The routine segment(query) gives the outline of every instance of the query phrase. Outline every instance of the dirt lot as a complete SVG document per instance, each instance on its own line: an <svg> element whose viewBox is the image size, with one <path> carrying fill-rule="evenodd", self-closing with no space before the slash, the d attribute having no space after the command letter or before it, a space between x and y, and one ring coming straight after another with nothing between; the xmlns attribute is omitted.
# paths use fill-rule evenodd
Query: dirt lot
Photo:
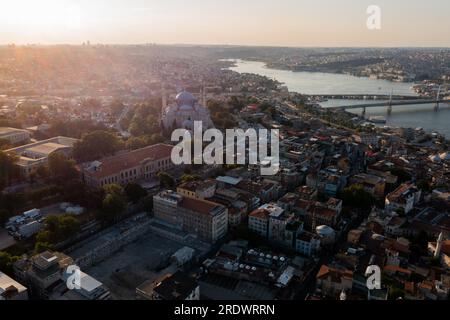
<svg viewBox="0 0 450 320"><path fill-rule="evenodd" d="M175 266L168 266L165 263L173 253L185 246L190 246L189 242L185 244L170 240L150 232L131 244L127 245L107 259L85 271L105 285L110 289L111 294L114 299L125 299L123 300L135 299L135 289L146 280L155 279L164 274L175 272ZM193 242L191 247L196 248Z"/></svg>

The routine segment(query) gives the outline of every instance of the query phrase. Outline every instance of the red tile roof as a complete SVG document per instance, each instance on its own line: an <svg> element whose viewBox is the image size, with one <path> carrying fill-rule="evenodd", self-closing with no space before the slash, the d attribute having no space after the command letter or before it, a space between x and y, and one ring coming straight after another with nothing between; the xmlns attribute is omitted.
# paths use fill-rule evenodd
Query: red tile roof
<svg viewBox="0 0 450 320"><path fill-rule="evenodd" d="M329 267L326 265L322 265L319 271L316 276L317 279L325 279L329 277L327 276L330 276L333 282L340 282L341 278L353 279L353 272L349 270L341 270Z"/></svg>
<svg viewBox="0 0 450 320"><path fill-rule="evenodd" d="M90 175L96 178L102 178L117 174L125 170L138 166L141 162L145 160L149 160L153 161L167 158L171 156L173 146L164 144L155 144L157 145L150 146L140 149L120 154L106 158L100 160L101 166L98 171L89 172Z"/></svg>
<svg viewBox="0 0 450 320"><path fill-rule="evenodd" d="M203 214L208 215L215 209L220 207L225 208L223 206L216 203L204 200L196 199L195 199L184 197L180 204L180 206L186 209Z"/></svg>
<svg viewBox="0 0 450 320"><path fill-rule="evenodd" d="M268 210L264 209L257 209L253 211L249 214L249 216L261 219L264 219L268 220L269 218L270 212Z"/></svg>

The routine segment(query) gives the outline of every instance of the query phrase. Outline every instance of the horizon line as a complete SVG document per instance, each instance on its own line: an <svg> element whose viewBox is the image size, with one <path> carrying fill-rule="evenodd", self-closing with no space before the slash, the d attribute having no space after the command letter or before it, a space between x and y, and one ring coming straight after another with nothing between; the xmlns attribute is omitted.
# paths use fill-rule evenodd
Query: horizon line
<svg viewBox="0 0 450 320"><path fill-rule="evenodd" d="M393 46L389 45L383 46L384 45L372 46L354 46L350 45L334 46L328 46L324 45L316 46L306 45L302 46L292 45L269 45L247 44L222 44L216 43L212 44L192 43L155 43L151 42L137 43L105 43L97 42L93 43L86 40L85 42L77 43L60 43L56 42L52 43L13 43L0 43L0 47L9 47L13 46L18 47L29 47L34 46L45 47L68 46L114 46L156 46L179 47L237 47L260 48L278 48L301 49L346 49L344 48L353 49L450 49L450 45L446 46L432 45L434 46L420 45L403 45Z"/></svg>

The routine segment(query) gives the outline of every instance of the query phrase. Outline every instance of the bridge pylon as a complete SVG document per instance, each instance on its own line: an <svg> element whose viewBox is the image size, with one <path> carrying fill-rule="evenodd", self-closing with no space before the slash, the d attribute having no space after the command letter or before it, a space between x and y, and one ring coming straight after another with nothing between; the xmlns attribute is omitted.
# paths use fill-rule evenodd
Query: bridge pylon
<svg viewBox="0 0 450 320"><path fill-rule="evenodd" d="M391 115L392 113L392 105L389 103L387 107L387 115Z"/></svg>
<svg viewBox="0 0 450 320"><path fill-rule="evenodd" d="M391 89L388 105L387 110L387 115L391 115L392 111L392 103L393 89Z"/></svg>
<svg viewBox="0 0 450 320"><path fill-rule="evenodd" d="M436 100L435 104L434 109L436 112L439 111L439 103L441 91L442 85L440 85L437 93Z"/></svg>
<svg viewBox="0 0 450 320"><path fill-rule="evenodd" d="M362 110L362 117L365 118L366 114L366 107L363 107Z"/></svg>

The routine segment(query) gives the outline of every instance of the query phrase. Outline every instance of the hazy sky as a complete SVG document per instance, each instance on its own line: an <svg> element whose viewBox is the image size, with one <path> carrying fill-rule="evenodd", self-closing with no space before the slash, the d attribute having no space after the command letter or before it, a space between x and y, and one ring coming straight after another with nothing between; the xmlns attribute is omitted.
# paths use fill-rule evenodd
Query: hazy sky
<svg viewBox="0 0 450 320"><path fill-rule="evenodd" d="M88 40L92 43L157 43L271 45L298 46L441 46L450 47L450 0L270 0L86 0L2 0L0 6L0 43L80 43ZM368 30L366 23L368 16L366 10L369 5L378 5L382 10L381 30Z"/></svg>

